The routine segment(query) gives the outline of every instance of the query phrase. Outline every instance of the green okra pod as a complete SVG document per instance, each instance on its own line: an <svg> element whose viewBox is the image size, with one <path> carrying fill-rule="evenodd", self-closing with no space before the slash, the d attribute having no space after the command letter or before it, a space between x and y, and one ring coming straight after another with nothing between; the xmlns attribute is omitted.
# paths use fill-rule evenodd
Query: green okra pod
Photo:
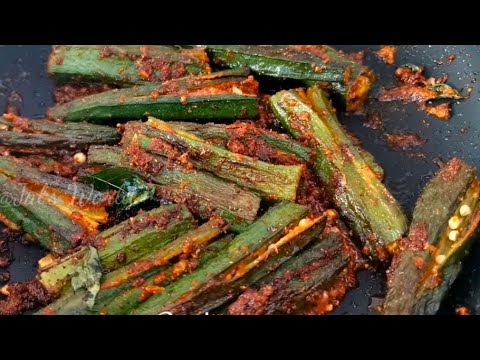
<svg viewBox="0 0 480 360"><path fill-rule="evenodd" d="M258 84L252 77L236 76L237 72L232 73L224 72L219 74L215 74L171 80L161 84L150 84L96 94L55 106L49 112L49 118L56 120L60 119L69 122L87 121L112 124L116 125L118 121L144 118L149 115L154 116L167 120L191 120L254 118L258 113Z"/></svg>
<svg viewBox="0 0 480 360"><path fill-rule="evenodd" d="M375 78L372 71L368 68L354 61L342 53L326 45L207 45L207 50L214 63L226 66L230 68L247 68L258 74L281 78L302 80L310 85L318 82L328 85L334 93L338 95L342 103L348 111L357 111L362 109Z"/></svg>
<svg viewBox="0 0 480 360"><path fill-rule="evenodd" d="M48 71L58 82L89 82L93 81L122 86L141 84L148 82L161 82L182 77L188 75L206 74L210 72L209 60L205 50L201 48L183 49L171 46L145 45L54 45L48 61Z"/></svg>
<svg viewBox="0 0 480 360"><path fill-rule="evenodd" d="M242 277L268 258L274 251L273 247L280 250L280 247L289 245L291 239L295 239L298 234L309 229L321 220L306 219L301 222L304 217L308 215L308 210L303 206L291 203L281 203L270 209L244 232L237 236L211 260L185 276L166 287L164 291L151 297L131 312L133 314L155 314L177 308L181 314L183 307L204 308L205 304L195 305L195 298L200 295L218 280L223 273L229 270L225 275L225 280L234 281ZM293 226L298 226L289 232L285 233L285 229Z"/></svg>
<svg viewBox="0 0 480 360"><path fill-rule="evenodd" d="M229 307L227 313L233 315L254 315L289 314L301 312L308 305L307 297L315 292L328 288L337 277L348 264L349 256L343 249L341 234L334 232L327 232L292 258L281 264L278 268L255 283L233 303ZM251 302L245 301L255 293L261 296L262 292L268 294L262 302Z"/></svg>
<svg viewBox="0 0 480 360"><path fill-rule="evenodd" d="M476 169L456 158L449 161L425 186L416 204L408 236L396 244L394 259L390 268L388 281L389 289L384 306L384 314L436 314L443 299L462 268L462 261L471 246L480 221L480 207L479 202L480 182L476 174Z"/></svg>
<svg viewBox="0 0 480 360"><path fill-rule="evenodd" d="M194 221L191 214L185 206L181 205L166 205L147 212L143 212L136 216L121 223L98 234L98 253L105 270L112 271L129 264L167 244L194 227Z"/></svg>
<svg viewBox="0 0 480 360"><path fill-rule="evenodd" d="M342 216L365 244L367 252L374 257L384 259L384 249L400 238L408 228L406 218L397 202L380 181L375 173L358 151L339 123L326 95L318 87L310 87L307 93L300 90L281 91L270 98L273 111L292 136L298 139L305 139L316 152L316 161L315 170L327 187L328 194Z"/></svg>
<svg viewBox="0 0 480 360"><path fill-rule="evenodd" d="M126 135L142 148L155 154L167 156L172 155L166 149L157 146L157 140L159 139L171 145L179 152L188 154L187 159L197 168L209 171L219 177L257 193L261 196L271 200L284 200L295 201L296 195L303 169L302 165L274 165L232 152L202 140L191 133L185 132L170 126L166 122L150 117L145 126L140 126L138 132Z"/></svg>
<svg viewBox="0 0 480 360"><path fill-rule="evenodd" d="M169 163L167 159L156 155L144 154L141 150L135 153L151 164L157 171L152 172L135 165L122 149L117 147L104 147L90 147L88 155L88 161L93 164L103 164L117 166L127 166L133 169L150 181L157 184L158 195L169 200L182 203L187 202L198 209L203 218L208 218L210 212L219 215L232 224L231 230L243 230L246 225L254 220L260 206L260 198L256 195L239 187L234 184L226 182L206 172L198 171L187 171L183 167L173 163Z"/></svg>
<svg viewBox="0 0 480 360"><path fill-rule="evenodd" d="M0 126L6 127L0 133L0 146L5 146L12 152L23 152L34 153L51 152L57 149L84 149L91 145L114 144L121 139L115 128L93 124L83 123L59 123L47 120L31 120L17 117L11 114L5 114L0 120Z"/></svg>

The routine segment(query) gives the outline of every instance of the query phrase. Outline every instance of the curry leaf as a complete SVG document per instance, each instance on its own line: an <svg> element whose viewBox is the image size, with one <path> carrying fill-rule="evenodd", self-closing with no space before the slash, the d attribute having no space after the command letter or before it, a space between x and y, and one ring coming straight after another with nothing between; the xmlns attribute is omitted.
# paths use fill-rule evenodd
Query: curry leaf
<svg viewBox="0 0 480 360"><path fill-rule="evenodd" d="M96 296L100 289L100 281L102 274L102 266L96 249L90 246L84 257L81 260L76 268L76 272L72 275L71 282L73 288L76 292L83 289L87 292L84 300L89 307L92 308L95 302Z"/></svg>
<svg viewBox="0 0 480 360"><path fill-rule="evenodd" d="M115 203L117 205L122 209L127 210L153 197L155 191L154 187L146 183L133 171L124 167L111 167L94 174L82 176L80 180L93 186L95 190L103 191L110 190L117 190L117 197Z"/></svg>
<svg viewBox="0 0 480 360"><path fill-rule="evenodd" d="M133 171L128 168L122 167L113 167L109 168L106 168L95 174L91 174L80 177L80 180L85 183L90 184L94 187L94 189L99 191L114 190L120 190L123 185L125 181L135 179L133 178L138 178L138 175Z"/></svg>
<svg viewBox="0 0 480 360"><path fill-rule="evenodd" d="M457 90L448 85L444 83L439 83L428 87L429 89L434 90L438 94L436 98L434 99L450 99L459 100L464 98Z"/></svg>

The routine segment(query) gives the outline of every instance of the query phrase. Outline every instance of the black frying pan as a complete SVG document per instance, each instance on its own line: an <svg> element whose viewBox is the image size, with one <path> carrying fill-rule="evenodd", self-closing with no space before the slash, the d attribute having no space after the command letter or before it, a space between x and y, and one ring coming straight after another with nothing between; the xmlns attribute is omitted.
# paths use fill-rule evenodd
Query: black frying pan
<svg viewBox="0 0 480 360"><path fill-rule="evenodd" d="M343 124L363 142L363 146L372 153L385 170L387 185L409 216L421 189L437 167L437 160L446 160L457 155L480 169L479 145L480 141L480 87L474 82L480 71L480 46L468 45L443 46L439 45L423 45L419 46L397 46L396 65L411 63L426 66L427 74L437 77L445 74L449 75L449 84L460 90L469 86L473 87L470 98L454 106L454 113L451 120L446 122L430 117L416 109L416 104L379 103L372 99L368 107L369 111L378 111L383 118L385 131L392 132L408 131L417 133L429 141L420 150L426 157L415 157L410 153L391 149L383 140L381 131L369 129L363 126L365 116L340 114ZM0 110L4 107L7 95L14 89L23 97L22 115L35 118L42 117L53 102L51 93L53 85L46 75L46 61L51 47L37 46L0 46ZM466 306L476 313L480 313L480 267L480 241L474 247L466 263L461 277L457 280L442 307L441 313L453 313L456 306ZM381 273L362 272L358 274L359 286L347 294L342 304L334 313L339 314L371 314L369 306L373 298L383 296L385 291L384 278ZM12 241L10 247L16 259L9 269L12 281L21 281L29 279L35 274L37 261L44 253L35 246ZM393 74L395 67L385 64L375 56L372 50L378 49L377 45L338 45L334 47L348 52L366 50L365 63L375 71L379 79L371 94L373 99L382 87L391 87L396 83ZM447 65L446 60L451 53L456 56L456 60ZM461 129L468 129L465 134Z"/></svg>

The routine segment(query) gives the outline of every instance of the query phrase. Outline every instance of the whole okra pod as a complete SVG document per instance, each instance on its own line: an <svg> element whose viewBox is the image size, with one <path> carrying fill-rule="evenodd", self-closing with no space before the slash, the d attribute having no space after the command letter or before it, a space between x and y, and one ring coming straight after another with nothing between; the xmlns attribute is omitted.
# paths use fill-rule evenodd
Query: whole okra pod
<svg viewBox="0 0 480 360"><path fill-rule="evenodd" d="M258 113L257 97L258 93L258 83L251 77L245 77L245 72L229 71L209 75L172 80L159 84L148 84L124 89L107 91L99 94L92 95L55 106L50 110L48 115L50 119L72 122L89 121L116 125L118 121L146 118L149 114L166 120L192 120L254 118Z"/></svg>
<svg viewBox="0 0 480 360"><path fill-rule="evenodd" d="M385 249L399 239L407 231L407 223L406 218L397 202L378 178L375 173L359 152L338 122L334 110L324 92L317 87L310 87L306 93L302 90L282 91L272 96L270 100L272 109L278 118L294 138L304 140L317 154L315 169L318 175L327 186L327 192L340 214L364 243L366 252L372 256L381 259L385 259Z"/></svg>
<svg viewBox="0 0 480 360"><path fill-rule="evenodd" d="M206 74L210 72L209 60L205 50L201 48L183 49L171 46L145 45L54 45L48 61L48 72L59 82L89 82L93 81L122 86L141 84L148 82L161 82L182 77L188 75Z"/></svg>
<svg viewBox="0 0 480 360"><path fill-rule="evenodd" d="M315 83L326 84L339 98L342 104L349 111L354 112L362 109L375 78L374 74L370 69L354 61L342 53L326 45L207 45L207 50L214 63L232 68L249 69L258 74L281 78L302 80L311 85Z"/></svg>

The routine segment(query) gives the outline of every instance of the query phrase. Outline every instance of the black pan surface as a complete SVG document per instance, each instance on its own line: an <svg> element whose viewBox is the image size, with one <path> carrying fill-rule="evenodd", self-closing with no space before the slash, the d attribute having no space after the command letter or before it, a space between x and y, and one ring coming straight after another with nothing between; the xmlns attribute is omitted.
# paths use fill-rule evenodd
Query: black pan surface
<svg viewBox="0 0 480 360"><path fill-rule="evenodd" d="M372 99L367 110L379 112L383 118L384 130L372 130L363 126L365 115L340 115L344 125L362 141L364 147L373 154L386 173L385 183L399 202L409 217L421 189L437 168L438 160L446 160L457 155L480 170L480 88L476 82L480 67L480 46L468 45L416 45L397 46L396 65L411 63L425 66L427 75L436 76L448 75L450 84L459 89L474 88L467 100L454 105L454 113L450 121L442 121L417 110L415 104L379 103ZM51 47L47 45L0 46L0 109L4 108L8 94L12 91L18 92L23 99L22 116L40 118L53 103L52 96L53 83L46 75L46 61ZM466 306L476 313L480 313L480 277L480 242L476 242L465 264L464 271L453 287L440 312L451 315L457 306ZM383 296L385 292L384 277L381 272L363 272L358 274L359 286L349 292L339 308L333 314L374 314L369 308L372 301ZM10 247L16 259L9 269L12 281L21 281L29 279L35 274L36 262L44 253L36 246L23 244L18 241L10 241ZM379 79L371 94L373 99L381 88L394 86L394 66L384 64L373 52L378 49L378 45L333 45L348 52L366 50L365 63L375 71ZM428 141L419 151L425 156L420 157L411 151L400 151L390 148L382 137L382 132L416 132ZM448 65L446 60L452 53L457 59Z"/></svg>

